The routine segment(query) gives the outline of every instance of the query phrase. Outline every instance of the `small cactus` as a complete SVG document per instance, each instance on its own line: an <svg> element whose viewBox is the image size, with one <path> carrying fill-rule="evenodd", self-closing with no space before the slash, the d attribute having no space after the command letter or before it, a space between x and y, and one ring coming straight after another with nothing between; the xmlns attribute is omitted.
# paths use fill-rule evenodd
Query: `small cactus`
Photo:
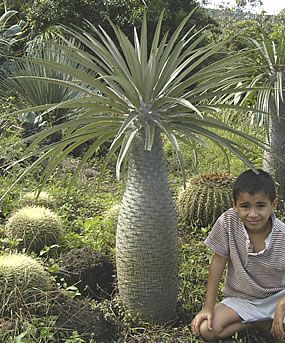
<svg viewBox="0 0 285 343"><path fill-rule="evenodd" d="M212 225L223 212L232 206L232 190L233 178L226 174L209 174L194 177L190 179L186 186L186 189L181 192L178 196L177 207L178 217L183 226L196 224L201 227L207 227L208 225Z"/></svg>
<svg viewBox="0 0 285 343"><path fill-rule="evenodd" d="M58 215L46 208L37 206L27 206L14 213L9 219L5 227L5 233L8 238L13 239L19 239L19 248L38 253L46 246L50 246L56 244L58 244L63 234L61 221Z"/></svg>
<svg viewBox="0 0 285 343"><path fill-rule="evenodd" d="M7 253L0 255L0 301L1 315L8 314L21 308L25 305L32 304L39 301L42 297L44 292L52 291L54 288L51 277L38 260L25 254L18 253L10 254Z"/></svg>
<svg viewBox="0 0 285 343"><path fill-rule="evenodd" d="M41 206L53 209L56 207L56 202L53 196L49 194L49 193L45 191L41 191L38 195L37 192L28 192L22 195L19 203L21 207L28 206Z"/></svg>

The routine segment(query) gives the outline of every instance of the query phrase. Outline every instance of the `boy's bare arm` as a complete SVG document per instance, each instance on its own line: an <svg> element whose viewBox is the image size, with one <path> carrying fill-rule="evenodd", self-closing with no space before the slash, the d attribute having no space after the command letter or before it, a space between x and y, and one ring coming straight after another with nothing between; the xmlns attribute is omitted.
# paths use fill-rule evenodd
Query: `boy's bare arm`
<svg viewBox="0 0 285 343"><path fill-rule="evenodd" d="M227 259L221 256L214 254L211 260L208 277L207 289L206 293L205 302L202 310L197 314L193 320L191 325L193 334L200 335L200 326L203 321L206 320L208 321L208 330L212 330L214 308L216 301L218 289L221 279L223 273L226 265Z"/></svg>
<svg viewBox="0 0 285 343"><path fill-rule="evenodd" d="M285 336L284 326L285 312L285 297L282 297L278 302L276 306L271 332L275 336L279 339L283 339Z"/></svg>
<svg viewBox="0 0 285 343"><path fill-rule="evenodd" d="M207 308L213 310L216 302L217 295L218 289L227 261L227 259L223 257L216 254L214 254L211 260L209 271L208 279L206 296L204 306L204 308Z"/></svg>

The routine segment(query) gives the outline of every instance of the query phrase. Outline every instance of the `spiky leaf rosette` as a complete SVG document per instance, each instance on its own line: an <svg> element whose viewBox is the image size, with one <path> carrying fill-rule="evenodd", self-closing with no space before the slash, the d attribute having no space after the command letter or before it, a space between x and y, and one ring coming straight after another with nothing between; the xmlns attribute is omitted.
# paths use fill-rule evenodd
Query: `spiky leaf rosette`
<svg viewBox="0 0 285 343"><path fill-rule="evenodd" d="M22 308L26 305L32 305L39 301L43 297L44 293L53 290L53 284L50 275L45 270L42 264L36 259L24 254L10 254L6 253L0 256L0 286L1 290L0 295L0 302L1 314L10 314Z"/></svg>
<svg viewBox="0 0 285 343"><path fill-rule="evenodd" d="M41 206L53 209L56 207L56 202L53 196L47 192L45 191L41 191L38 195L37 192L28 192L22 195L19 203L21 207L26 206Z"/></svg>
<svg viewBox="0 0 285 343"><path fill-rule="evenodd" d="M224 133L229 132L238 138L242 137L263 148L268 149L265 143L222 122L217 114L226 109L241 110L251 110L238 104L241 95L248 92L247 86L250 82L251 70L242 64L246 57L243 52L227 56L227 42L213 43L204 46L200 45L206 35L203 31L194 33L192 28L183 37L182 32L191 15L187 16L171 36L167 34L161 37L162 12L150 45L148 41L147 17L144 17L140 33L134 28L134 42L130 41L118 27L112 25L117 40L112 39L102 27L97 28L90 23L88 32L79 29L61 28L62 37L66 44L59 44L55 41L50 43L53 51L53 43L59 56L59 61L46 58L32 57L25 61L27 69L9 80L9 87L21 96L30 81L32 88L42 95L41 104L36 106L34 102L30 102L30 107L8 114L14 116L32 111L40 112L44 119L55 110L69 110L70 116L66 117L62 123L46 129L33 136L34 140L27 150L24 159L36 154L38 158L17 178L17 182L44 161L48 161L41 179L42 186L62 161L74 150L81 145L93 141L81 160L75 173L76 178L85 163L92 158L100 146L111 140L112 144L106 160L108 162L115 152L119 151L116 170L118 178L121 166L140 129L144 132L144 150L151 150L156 132L163 132L171 144L177 155L184 179L184 165L180 147L181 142L187 143L195 150L197 145L210 139L222 149L226 148L254 170L254 167L247 157L248 147L241 144L239 139L228 139ZM74 98L46 102L42 84L47 86L55 84L80 93ZM58 131L63 135L61 141L38 149L35 154L33 148ZM66 75L67 79L36 74L33 67L38 66ZM61 55L77 63L69 65L61 61ZM77 43L67 40L64 36L68 37L72 36Z"/></svg>
<svg viewBox="0 0 285 343"><path fill-rule="evenodd" d="M178 216L183 226L186 226L195 224L204 227L213 224L222 213L229 208L232 207L232 188L233 178L226 174L209 174L194 177L188 182L185 189L178 196L177 208Z"/></svg>
<svg viewBox="0 0 285 343"><path fill-rule="evenodd" d="M12 215L7 222L5 229L6 236L12 239L20 239L19 247L28 251L33 251L38 253L46 246L50 246L54 244L58 244L61 238L63 233L61 220L57 214L46 208L38 206L28 206L18 210Z"/></svg>

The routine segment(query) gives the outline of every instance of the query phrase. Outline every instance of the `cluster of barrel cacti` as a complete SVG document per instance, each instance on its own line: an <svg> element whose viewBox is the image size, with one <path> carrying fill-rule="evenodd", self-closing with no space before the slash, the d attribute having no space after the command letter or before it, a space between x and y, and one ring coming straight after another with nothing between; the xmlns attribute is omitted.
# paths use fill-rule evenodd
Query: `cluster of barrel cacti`
<svg viewBox="0 0 285 343"><path fill-rule="evenodd" d="M38 193L27 193L22 196L18 203L17 209L10 215L3 228L2 235L12 245L7 251L0 254L0 318L11 318L11 322L20 315L24 318L26 314L30 316L36 313L48 313L57 317L57 325L69 325L71 330L75 330L82 335L87 327L78 324L76 317L83 314L82 309L70 313L70 309L75 308L71 299L58 289L55 280L48 271L41 257L41 253L47 247L59 245L63 242L64 235L63 224L58 214L53 211L56 207L54 198L46 192ZM57 262L59 268L57 282L63 282L69 286L76 286L81 295L99 299L105 298L114 291L114 270L112 261L106 256L95 251L90 246L79 249L72 249L67 253L62 253ZM96 335L100 338L101 330L104 335L109 328L104 317L90 307L88 311L83 312L91 316L86 321L93 317L92 326L98 328ZM114 222L118 211L115 209L113 218ZM59 304L56 298L61 299ZM94 331L89 333L94 336Z"/></svg>
<svg viewBox="0 0 285 343"><path fill-rule="evenodd" d="M52 198L47 192L41 192L37 198L36 193L28 193L23 196L19 202L20 206L24 204L27 206L20 208L11 214L4 227L3 236L11 241L17 242L16 248L16 252L5 253L0 255L0 286L1 290L0 301L0 307L3 315L18 310L29 304L40 303L39 300L44 293L53 289L53 282L51 277L38 257L31 254L38 255L45 246L50 246L55 244L59 244L63 236L63 231L61 219L56 213L44 206L36 206L37 203L43 205L54 203Z"/></svg>
<svg viewBox="0 0 285 343"><path fill-rule="evenodd" d="M178 217L181 224L185 227L195 225L202 227L206 227L213 224L222 213L229 208L232 207L232 190L233 178L227 174L209 174L192 177L188 182L185 189L178 194L177 209Z"/></svg>

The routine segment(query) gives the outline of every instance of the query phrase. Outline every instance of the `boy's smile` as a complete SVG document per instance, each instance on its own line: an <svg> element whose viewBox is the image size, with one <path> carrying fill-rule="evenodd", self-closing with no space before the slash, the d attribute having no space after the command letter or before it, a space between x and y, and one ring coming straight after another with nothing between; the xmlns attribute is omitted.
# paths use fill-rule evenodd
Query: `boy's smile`
<svg viewBox="0 0 285 343"><path fill-rule="evenodd" d="M263 192L252 194L245 192L241 192L238 197L236 203L234 204L234 208L238 213L241 220L245 226L248 231L252 233L261 233L268 234L271 230L271 221L269 220L273 211L275 210L277 203L277 198L272 203L268 196L268 195Z"/></svg>

